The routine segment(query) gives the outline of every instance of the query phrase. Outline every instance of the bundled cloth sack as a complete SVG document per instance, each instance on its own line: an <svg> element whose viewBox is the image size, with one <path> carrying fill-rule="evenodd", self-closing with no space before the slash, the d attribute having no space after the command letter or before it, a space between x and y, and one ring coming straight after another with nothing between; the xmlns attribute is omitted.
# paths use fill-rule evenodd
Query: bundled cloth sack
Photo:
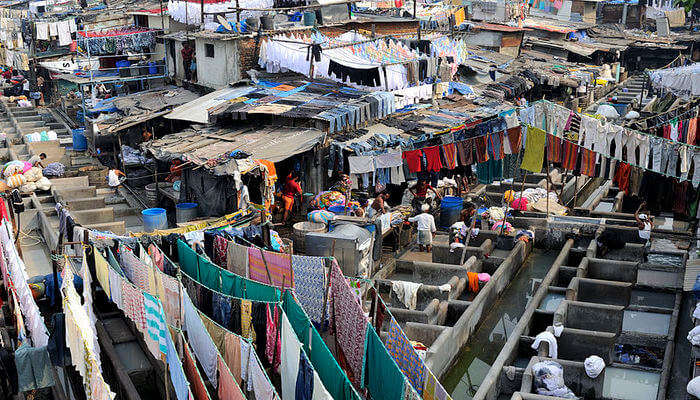
<svg viewBox="0 0 700 400"><path fill-rule="evenodd" d="M45 191L50 189L51 187L51 183L49 179L45 177L41 177L36 183L36 188L39 190L43 190Z"/></svg>
<svg viewBox="0 0 700 400"><path fill-rule="evenodd" d="M335 218L335 214L329 211L323 210L316 210L308 213L307 217L308 221L327 224Z"/></svg>
<svg viewBox="0 0 700 400"><path fill-rule="evenodd" d="M24 172L24 175L28 182L36 182L43 177L42 170L40 167L33 167L28 170L28 171Z"/></svg>
<svg viewBox="0 0 700 400"><path fill-rule="evenodd" d="M43 176L59 177L63 176L65 173L65 167L62 163L57 162L53 163L47 164L43 171Z"/></svg>
<svg viewBox="0 0 700 400"><path fill-rule="evenodd" d="M19 188L22 193L31 193L35 191L36 191L37 187L36 183L34 182L28 182L24 184Z"/></svg>
<svg viewBox="0 0 700 400"><path fill-rule="evenodd" d="M4 165L3 174L5 178L9 177L13 175L20 174L24 172L24 162L20 161L10 161Z"/></svg>
<svg viewBox="0 0 700 400"><path fill-rule="evenodd" d="M687 338L694 346L700 345L700 326L695 326L689 333L687 337Z"/></svg>
<svg viewBox="0 0 700 400"><path fill-rule="evenodd" d="M696 398L700 399L700 376L698 376L689 381L687 385L687 393L695 397Z"/></svg>
<svg viewBox="0 0 700 400"><path fill-rule="evenodd" d="M534 384L537 394L563 398L576 399L577 397L565 384L563 376L563 367L555 361L548 360L534 364L532 368L534 379Z"/></svg>
<svg viewBox="0 0 700 400"><path fill-rule="evenodd" d="M8 187L13 188L18 188L25 184L27 182L25 176L21 174L16 174L11 176L7 179L7 183Z"/></svg>
<svg viewBox="0 0 700 400"><path fill-rule="evenodd" d="M605 362L600 356L592 355L585 359L584 364L585 369L586 373L590 378L594 378L598 377L605 367Z"/></svg>

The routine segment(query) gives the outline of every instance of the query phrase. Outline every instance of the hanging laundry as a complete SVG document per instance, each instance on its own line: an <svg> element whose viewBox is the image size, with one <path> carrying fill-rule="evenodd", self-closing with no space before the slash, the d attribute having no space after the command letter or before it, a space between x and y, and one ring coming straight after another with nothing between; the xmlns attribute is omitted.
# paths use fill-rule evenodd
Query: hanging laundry
<svg viewBox="0 0 700 400"><path fill-rule="evenodd" d="M554 163L562 163L563 144L563 140L558 137L552 135L548 135L547 138L548 160Z"/></svg>
<svg viewBox="0 0 700 400"><path fill-rule="evenodd" d="M434 172L439 172L442 166L440 159L440 146L435 146L433 147L428 147L423 149L426 159L427 163L426 165L427 171Z"/></svg>
<svg viewBox="0 0 700 400"><path fill-rule="evenodd" d="M330 297L332 301L333 318L332 323L336 336L336 342L344 354L347 360L356 385L360 385L363 375L363 370L367 320L361 307L356 301L353 293L335 259L331 268L331 282Z"/></svg>
<svg viewBox="0 0 700 400"><path fill-rule="evenodd" d="M297 298L312 321L318 324L324 323L325 311L323 308L325 291L325 260L320 257L313 257L296 255L292 255L292 267L295 278L295 286L294 290Z"/></svg>
<svg viewBox="0 0 700 400"><path fill-rule="evenodd" d="M488 153L487 148L488 150L488 140L486 136L481 136L474 139L476 152L476 159L478 163L483 163L489 160Z"/></svg>
<svg viewBox="0 0 700 400"><path fill-rule="evenodd" d="M452 170L456 168L457 163L457 159L456 148L454 143L450 143L443 146L442 147L444 157L445 161L445 168Z"/></svg>
<svg viewBox="0 0 700 400"><path fill-rule="evenodd" d="M569 141L565 141L564 144L563 160L562 163L563 168L567 169L572 171L576 169L576 165L577 163L579 146Z"/></svg>
<svg viewBox="0 0 700 400"><path fill-rule="evenodd" d="M294 283L293 272L291 266L291 258L290 254L272 252L251 247L249 249L249 278L255 281L279 287L294 287Z"/></svg>
<svg viewBox="0 0 700 400"><path fill-rule="evenodd" d="M408 379L415 390L420 394L423 392L424 382L425 377L423 364L415 350L399 325L396 320L392 317L390 321L390 326L385 344L386 348L401 370Z"/></svg>
<svg viewBox="0 0 700 400"><path fill-rule="evenodd" d="M532 127L527 127L527 139L525 145L525 151L522 163L521 168L534 173L538 173L541 172L544 158L545 138L545 132L540 129Z"/></svg>
<svg viewBox="0 0 700 400"><path fill-rule="evenodd" d="M591 177L596 176L595 171L596 167L596 153L591 150L586 149L582 149L581 174Z"/></svg>
<svg viewBox="0 0 700 400"><path fill-rule="evenodd" d="M457 142L456 143L457 152L459 156L459 161L460 165L465 166L471 166L474 162L474 139L469 139L469 140Z"/></svg>
<svg viewBox="0 0 700 400"><path fill-rule="evenodd" d="M421 150L413 150L411 151L404 151L402 156L406 161L410 172L413 173L422 172L421 165L421 160L422 154Z"/></svg>

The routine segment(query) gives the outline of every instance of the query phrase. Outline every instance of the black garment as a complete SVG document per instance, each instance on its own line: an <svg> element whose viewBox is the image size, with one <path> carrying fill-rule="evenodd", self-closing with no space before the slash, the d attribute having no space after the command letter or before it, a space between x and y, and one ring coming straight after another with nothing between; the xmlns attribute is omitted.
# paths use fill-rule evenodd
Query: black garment
<svg viewBox="0 0 700 400"><path fill-rule="evenodd" d="M256 337L255 346L262 362L264 367L269 367L270 365L265 353L267 341L267 303L257 302L253 302L252 307L251 320Z"/></svg>
<svg viewBox="0 0 700 400"><path fill-rule="evenodd" d="M14 353L10 350L4 347L0 348L0 390L3 394L2 398L8 399L18 392L18 378L16 366L14 359Z"/></svg>
<svg viewBox="0 0 700 400"><path fill-rule="evenodd" d="M183 173L184 190L181 189L180 202L186 202L190 199L195 199L199 203L200 209L207 216L222 216L234 209L236 202L236 194L234 187L233 177L229 176L216 176L206 171L202 170L186 169Z"/></svg>
<svg viewBox="0 0 700 400"><path fill-rule="evenodd" d="M241 299L235 298L231 298L231 317L228 322L225 326L230 331L240 335L242 334L241 323Z"/></svg>
<svg viewBox="0 0 700 400"><path fill-rule="evenodd" d="M47 344L47 349L53 366L63 366L70 365L70 360L65 357L70 355L66 346L65 333L65 315L62 313L56 313L51 317L53 328Z"/></svg>
<svg viewBox="0 0 700 400"><path fill-rule="evenodd" d="M365 86L374 87L380 86L380 79L379 68L361 69L353 68L343 65L331 60L329 64L328 72L344 82L346 81L349 76L350 82Z"/></svg>

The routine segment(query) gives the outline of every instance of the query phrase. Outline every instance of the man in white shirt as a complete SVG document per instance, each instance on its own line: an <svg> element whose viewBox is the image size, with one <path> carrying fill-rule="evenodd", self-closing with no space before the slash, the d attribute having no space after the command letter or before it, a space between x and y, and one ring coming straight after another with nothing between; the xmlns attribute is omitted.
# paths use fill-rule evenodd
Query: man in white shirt
<svg viewBox="0 0 700 400"><path fill-rule="evenodd" d="M427 204L423 204L421 208L422 213L408 219L409 222L417 222L419 251L424 251L431 252L432 248L432 241L436 231L436 227L434 217L428 213L431 207Z"/></svg>

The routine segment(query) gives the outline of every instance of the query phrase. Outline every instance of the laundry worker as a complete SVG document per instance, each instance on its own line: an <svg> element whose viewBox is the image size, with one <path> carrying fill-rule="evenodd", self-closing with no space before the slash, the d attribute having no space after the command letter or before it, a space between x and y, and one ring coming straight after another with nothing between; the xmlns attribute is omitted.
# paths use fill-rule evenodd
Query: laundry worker
<svg viewBox="0 0 700 400"><path fill-rule="evenodd" d="M26 79L24 79L22 83L22 94L29 99L30 89L30 84L28 80Z"/></svg>
<svg viewBox="0 0 700 400"><path fill-rule="evenodd" d="M431 252L432 248L432 243L436 230L436 226L434 218L429 212L430 206L424 203L421 207L422 213L413 217L408 218L408 222L416 222L417 224L418 235L417 239L419 247L419 251Z"/></svg>
<svg viewBox="0 0 700 400"><path fill-rule="evenodd" d="M285 183L282 190L282 198L284 206L284 210L282 222L287 223L290 213L292 212L295 200L295 196L302 194L302 190L300 185L298 181L298 175L293 172L288 175Z"/></svg>
<svg viewBox="0 0 700 400"><path fill-rule="evenodd" d="M107 176L108 185L114 189L115 195L118 195L118 189L121 185L122 181L120 177L126 178L126 175L121 171L117 169L109 169Z"/></svg>
<svg viewBox="0 0 700 400"><path fill-rule="evenodd" d="M194 50L191 46L189 42L184 42L182 47L181 53L185 75L185 80L190 81L192 77L191 74L192 72L191 67L191 63L194 57Z"/></svg>
<svg viewBox="0 0 700 400"><path fill-rule="evenodd" d="M42 168L45 166L41 163L47 157L45 153L41 153L37 156L38 155L34 155L27 161L33 166L37 166L37 165Z"/></svg>
<svg viewBox="0 0 700 400"><path fill-rule="evenodd" d="M250 196L249 191L247 185L244 184L238 171L234 172L234 181L236 185L235 190L236 188L237 194L237 204L238 210L247 210L250 205Z"/></svg>
<svg viewBox="0 0 700 400"><path fill-rule="evenodd" d="M369 199L364 198L359 201L360 205L358 208L353 211L355 216L358 217L365 217L365 215L367 215L369 207Z"/></svg>
<svg viewBox="0 0 700 400"><path fill-rule="evenodd" d="M451 227L451 234L450 241L451 247L461 247L459 246L453 246L454 243L465 244L472 227L472 220L475 216L476 212L474 204L466 201L460 214L460 220L454 223Z"/></svg>
<svg viewBox="0 0 700 400"><path fill-rule="evenodd" d="M382 192L375 198L372 204L371 209L372 207L372 212L370 213L370 217L377 213L380 215L385 214L388 210L387 204L384 202L389 198L389 194L385 192Z"/></svg>
<svg viewBox="0 0 700 400"><path fill-rule="evenodd" d="M639 231L639 238L645 240L645 247L647 250L650 246L651 238L651 231L654 226L653 220L645 213L640 213L641 210L646 206L646 202L643 202L635 212L635 219L637 223Z"/></svg>
<svg viewBox="0 0 700 400"><path fill-rule="evenodd" d="M423 180L421 179L411 188L409 190L414 196L412 204L416 212L422 209L421 205L425 202L428 190L430 190L434 193L437 198L441 198L441 197L435 188L432 187L427 180Z"/></svg>

